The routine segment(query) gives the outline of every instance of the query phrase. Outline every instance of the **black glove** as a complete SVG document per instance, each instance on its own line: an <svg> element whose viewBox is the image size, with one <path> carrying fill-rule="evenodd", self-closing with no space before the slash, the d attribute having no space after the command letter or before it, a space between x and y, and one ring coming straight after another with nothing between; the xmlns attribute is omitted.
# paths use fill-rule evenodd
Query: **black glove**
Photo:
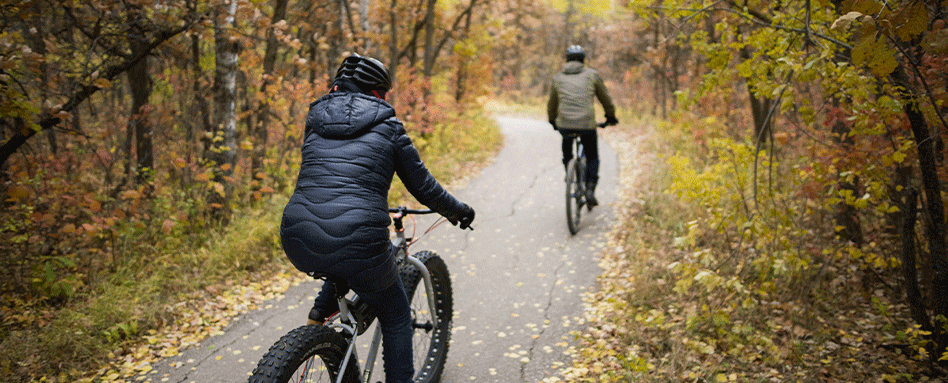
<svg viewBox="0 0 948 383"><path fill-rule="evenodd" d="M458 225L460 229L465 229L469 228L475 217L475 213L474 209L469 206L465 204L465 208L463 213L459 216L456 221L454 220L450 221L454 224Z"/></svg>
<svg viewBox="0 0 948 383"><path fill-rule="evenodd" d="M617 125L619 122L616 117L615 115L607 115L605 116L606 120L606 124L609 125Z"/></svg>
<svg viewBox="0 0 948 383"><path fill-rule="evenodd" d="M555 120L551 120L549 121L552 126L554 130L558 130L558 127L556 125Z"/></svg>
<svg viewBox="0 0 948 383"><path fill-rule="evenodd" d="M619 123L618 122L617 118L613 115L606 115L606 125L616 125Z"/></svg>

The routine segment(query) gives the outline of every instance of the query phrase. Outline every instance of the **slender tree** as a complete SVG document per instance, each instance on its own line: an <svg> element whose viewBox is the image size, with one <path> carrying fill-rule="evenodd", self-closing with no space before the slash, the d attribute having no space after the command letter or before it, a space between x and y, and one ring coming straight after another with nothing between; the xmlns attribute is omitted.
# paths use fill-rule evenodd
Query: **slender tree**
<svg viewBox="0 0 948 383"><path fill-rule="evenodd" d="M216 58L215 62L214 93L214 121L211 147L207 155L214 169L213 192L209 197L213 217L224 222L228 222L230 213L229 204L233 187L231 180L236 162L236 90L239 43L234 32L234 19L237 8L237 0L228 0L214 8L215 18L214 31Z"/></svg>

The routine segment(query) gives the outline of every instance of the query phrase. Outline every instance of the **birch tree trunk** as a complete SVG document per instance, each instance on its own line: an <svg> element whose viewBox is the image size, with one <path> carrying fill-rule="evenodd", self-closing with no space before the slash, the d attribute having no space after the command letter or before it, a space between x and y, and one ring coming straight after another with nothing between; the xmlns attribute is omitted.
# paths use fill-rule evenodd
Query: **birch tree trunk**
<svg viewBox="0 0 948 383"><path fill-rule="evenodd" d="M236 0L230 0L215 8L215 23L214 32L215 36L216 64L214 84L214 132L208 158L214 167L214 178L213 189L209 196L212 217L226 224L229 218L229 203L233 187L231 183L236 157L236 80L239 48L233 28Z"/></svg>

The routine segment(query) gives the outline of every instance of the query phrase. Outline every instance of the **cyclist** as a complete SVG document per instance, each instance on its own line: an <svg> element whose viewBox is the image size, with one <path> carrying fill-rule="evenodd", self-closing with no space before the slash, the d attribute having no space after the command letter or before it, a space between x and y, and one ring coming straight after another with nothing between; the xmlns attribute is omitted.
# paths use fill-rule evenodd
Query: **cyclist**
<svg viewBox="0 0 948 383"><path fill-rule="evenodd" d="M615 107L606 87L596 71L584 66L585 52L580 45L571 45L566 50L566 64L562 70L554 76L547 108L549 121L562 135L563 163L565 167L572 158L573 134L579 134L587 159L586 184L587 182L586 197L589 206L597 206L598 202L595 197L595 189L598 182L599 163L596 126L593 97L597 98L604 108L606 125L616 125L618 121L615 116Z"/></svg>
<svg viewBox="0 0 948 383"><path fill-rule="evenodd" d="M398 274L388 227L392 223L388 211L387 196L394 174L398 175L408 190L416 199L462 228L467 228L475 218L474 210L448 193L429 172L385 97L391 86L390 76L384 65L376 59L353 54L342 62L328 93L311 104L306 121L301 164L295 191L284 210L281 225L281 240L286 255L296 268L313 276L330 276L343 279L374 311L382 327L384 368L387 382L409 382L413 377L411 316L408 298ZM308 324L322 323L330 315L338 310L333 284L326 280L309 314Z"/></svg>

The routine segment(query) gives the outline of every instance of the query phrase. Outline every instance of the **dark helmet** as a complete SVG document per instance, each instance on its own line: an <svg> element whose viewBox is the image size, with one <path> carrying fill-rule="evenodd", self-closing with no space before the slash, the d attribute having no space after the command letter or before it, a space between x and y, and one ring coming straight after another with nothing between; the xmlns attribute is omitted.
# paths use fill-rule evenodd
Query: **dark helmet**
<svg viewBox="0 0 948 383"><path fill-rule="evenodd" d="M354 53L345 59L336 73L335 80L346 78L350 78L358 85L364 89L380 89L386 91L390 90L392 85L389 73L385 66L379 60L369 57L365 57Z"/></svg>
<svg viewBox="0 0 948 383"><path fill-rule="evenodd" d="M578 61L583 62L585 58L585 54L584 50L581 46L577 45L572 45L567 48L566 53L566 61Z"/></svg>

